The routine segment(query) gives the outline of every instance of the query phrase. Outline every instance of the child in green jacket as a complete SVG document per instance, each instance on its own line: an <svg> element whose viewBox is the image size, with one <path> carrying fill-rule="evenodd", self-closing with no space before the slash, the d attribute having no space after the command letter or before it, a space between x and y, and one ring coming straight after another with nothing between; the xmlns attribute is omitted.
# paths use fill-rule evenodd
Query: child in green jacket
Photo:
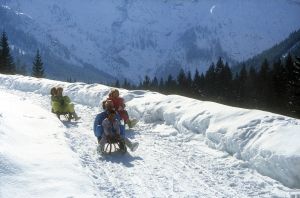
<svg viewBox="0 0 300 198"><path fill-rule="evenodd" d="M63 89L62 87L54 88L56 87L52 88L50 92L51 94L51 100L52 112L57 114L61 114L68 113L69 115L69 120L73 119L74 117L75 121L76 121L80 119L80 117L78 117L74 109L74 104L73 104L68 96L64 96L62 95L63 91Z"/></svg>

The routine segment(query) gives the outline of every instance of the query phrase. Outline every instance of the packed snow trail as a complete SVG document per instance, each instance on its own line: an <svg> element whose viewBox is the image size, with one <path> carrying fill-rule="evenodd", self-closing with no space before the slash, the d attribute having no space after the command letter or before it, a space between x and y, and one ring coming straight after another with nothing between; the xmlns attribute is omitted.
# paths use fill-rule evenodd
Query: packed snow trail
<svg viewBox="0 0 300 198"><path fill-rule="evenodd" d="M124 155L115 154L111 156L100 157L96 152L96 141L92 131L92 124L95 116L99 111L100 108L77 103L75 108L77 112L82 118L80 122L74 123L63 122L66 128L65 135L70 147L79 157L82 165L98 190L101 196L112 197L184 197L188 196L195 197L283 197L288 195L289 188L285 187L277 181L261 175L254 170L250 168L248 163L237 159L224 152L219 151L206 147L203 134L180 133L173 125L168 125L163 121L147 119L143 116L143 121L139 122L135 128L127 133L130 138L140 143L140 147L135 153L131 153ZM49 95L45 94L4 89L3 91L11 93L20 96L45 109L50 111L50 102ZM86 90L77 90L79 94ZM99 97L98 104L103 98ZM81 100L86 102L89 98ZM39 86L47 86L43 84Z"/></svg>

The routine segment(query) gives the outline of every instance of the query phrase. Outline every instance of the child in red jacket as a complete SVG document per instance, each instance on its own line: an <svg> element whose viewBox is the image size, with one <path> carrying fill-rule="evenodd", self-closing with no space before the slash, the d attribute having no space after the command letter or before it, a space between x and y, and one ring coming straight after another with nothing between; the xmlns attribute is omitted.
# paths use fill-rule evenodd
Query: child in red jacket
<svg viewBox="0 0 300 198"><path fill-rule="evenodd" d="M125 103L123 98L119 97L119 93L118 89L114 89L110 92L108 100L111 100L113 103L115 109L119 114L126 124L131 128L135 125L137 121L135 120L130 120L127 111L125 109Z"/></svg>

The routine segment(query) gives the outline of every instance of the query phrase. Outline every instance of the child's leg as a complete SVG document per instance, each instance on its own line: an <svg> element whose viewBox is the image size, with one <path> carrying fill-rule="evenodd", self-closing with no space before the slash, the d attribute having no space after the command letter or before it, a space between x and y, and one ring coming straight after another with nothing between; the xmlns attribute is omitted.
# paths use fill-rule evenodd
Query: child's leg
<svg viewBox="0 0 300 198"><path fill-rule="evenodd" d="M132 152L134 152L138 147L139 143L135 142L136 143L131 142L128 138L125 138L124 140L127 147L129 147Z"/></svg>
<svg viewBox="0 0 300 198"><path fill-rule="evenodd" d="M123 111L119 111L120 117L123 119L125 123L129 120L129 116L127 111L125 110L121 110Z"/></svg>
<svg viewBox="0 0 300 198"><path fill-rule="evenodd" d="M104 135L103 134L102 139L101 137L99 144L100 142L100 146L104 148L104 147L107 142L106 136Z"/></svg>
<svg viewBox="0 0 300 198"><path fill-rule="evenodd" d="M66 112L73 113L75 112L74 108L74 104L70 103L66 105Z"/></svg>

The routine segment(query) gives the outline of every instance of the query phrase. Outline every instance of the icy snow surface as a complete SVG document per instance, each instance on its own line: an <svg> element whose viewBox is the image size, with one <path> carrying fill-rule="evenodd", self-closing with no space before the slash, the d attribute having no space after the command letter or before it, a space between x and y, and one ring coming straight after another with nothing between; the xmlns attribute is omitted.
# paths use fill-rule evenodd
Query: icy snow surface
<svg viewBox="0 0 300 198"><path fill-rule="evenodd" d="M121 90L121 94L125 99L130 116L141 120L135 128L127 131L127 136L134 141L138 141L141 145L136 152L123 155L118 154L102 157L96 153L97 143L92 131L92 124L95 116L100 110L99 104L107 95L111 87L97 84L69 83L28 77L0 75L0 96L1 100L0 111L0 197L22 197L27 197L91 197L95 196L108 197L253 197L287 197L291 188L300 188L300 120L261 111L235 108L210 102L200 101L174 95L168 96L152 92L140 90L131 91ZM70 96L76 105L76 110L83 119L77 123L60 122L50 111L50 88L57 85L64 86L65 94Z"/></svg>

